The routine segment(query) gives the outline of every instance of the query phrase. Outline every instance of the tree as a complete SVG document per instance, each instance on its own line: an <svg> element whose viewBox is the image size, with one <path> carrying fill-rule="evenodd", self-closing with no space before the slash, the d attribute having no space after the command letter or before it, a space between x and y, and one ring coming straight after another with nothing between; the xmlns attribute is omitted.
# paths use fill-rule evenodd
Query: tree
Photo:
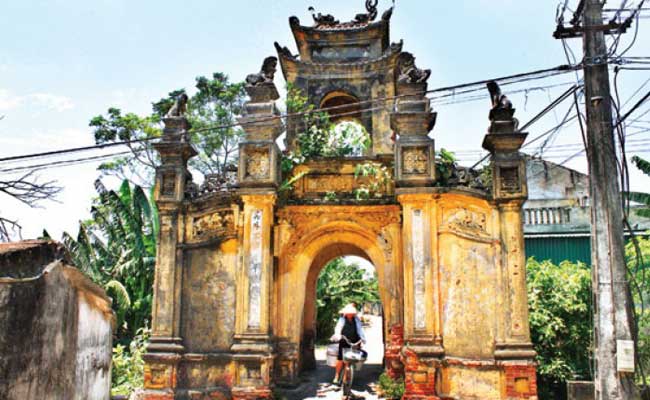
<svg viewBox="0 0 650 400"><path fill-rule="evenodd" d="M10 197L32 208L39 207L40 203L45 200L53 200L62 189L61 187L57 186L55 181L40 182L35 175L36 171L33 170L15 178L0 180L0 193ZM19 224L17 220L13 220L6 217L0 216L0 242L6 242L11 241L14 236L22 237L20 232L22 228Z"/></svg>
<svg viewBox="0 0 650 400"><path fill-rule="evenodd" d="M339 310L348 303L353 302L360 306L366 303L379 301L378 284L376 276L368 278L365 271L358 264L352 263L346 263L344 259L338 258L327 264L322 271L318 279L317 286L317 341L327 340L333 333Z"/></svg>
<svg viewBox="0 0 650 400"><path fill-rule="evenodd" d="M215 72L211 78L201 77L196 78L196 92L188 101L188 118L192 126L191 135L192 142L200 153L189 162L191 167L204 175L213 174L224 176L229 167L236 163L238 143L243 134L241 128L233 125L242 113L245 98L244 83L231 83L226 75ZM96 144L126 141L132 154L100 165L99 170L105 174L117 176L146 187L152 186L154 169L158 163L158 157L151 145L151 139L161 136L163 127L162 119L169 110L177 97L186 91L182 89L170 92L167 96L152 104L152 114L147 116L139 116L133 113L124 113L118 108L109 108L106 116L100 115L92 118L89 125L93 128Z"/></svg>
<svg viewBox="0 0 650 400"><path fill-rule="evenodd" d="M628 192L624 194L628 200L632 202L638 203L640 207L634 209L635 214L642 217L650 218L650 194L641 192ZM632 157L632 161L636 166L640 170L646 175L650 177L650 162L647 161L637 156Z"/></svg>
<svg viewBox="0 0 650 400"><path fill-rule="evenodd" d="M566 261L556 265L549 261L539 262L532 258L527 261L528 279L527 277L531 336L536 351L539 364L538 371L540 378L540 399L551 399L551 391L569 380L579 377L587 380L591 378L590 359L592 343L591 306L591 272L585 264Z"/></svg>
<svg viewBox="0 0 650 400"><path fill-rule="evenodd" d="M146 326L151 314L156 246L156 240L158 233L158 218L155 204L147 198L142 188L138 186L133 187L125 180L118 191L107 190L98 179L95 184L98 194L91 209L92 219L80 222L79 233L76 239L64 232L63 241L71 254L74 264L95 282L103 287L114 300L113 306L118 320L118 342L128 343L137 333L139 329Z"/></svg>

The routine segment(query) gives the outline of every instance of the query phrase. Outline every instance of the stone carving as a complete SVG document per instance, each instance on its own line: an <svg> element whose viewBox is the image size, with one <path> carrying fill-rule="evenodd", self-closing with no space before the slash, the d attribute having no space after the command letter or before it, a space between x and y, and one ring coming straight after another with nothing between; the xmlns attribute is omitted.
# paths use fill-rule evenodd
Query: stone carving
<svg viewBox="0 0 650 400"><path fill-rule="evenodd" d="M483 191L489 190L482 178L480 173L476 170L470 168L453 165L452 175L448 181L448 184L451 186L468 187L472 189L485 190Z"/></svg>
<svg viewBox="0 0 650 400"><path fill-rule="evenodd" d="M491 81L486 84L490 95L492 107L489 114L489 118L493 125L490 130L494 132L501 131L494 125L503 125L503 127L509 127L508 131L516 131L519 121L514 116L515 110L513 107L512 103L502 92L497 82Z"/></svg>
<svg viewBox="0 0 650 400"><path fill-rule="evenodd" d="M248 154L246 161L246 177L254 179L269 179L270 170L269 156L266 151L253 151Z"/></svg>
<svg viewBox="0 0 650 400"><path fill-rule="evenodd" d="M231 165L226 167L226 171L221 174L206 174L204 181L200 186L191 180L188 180L186 184L186 197L192 199L213 193L227 193L228 190L237 185L237 170L236 166Z"/></svg>
<svg viewBox="0 0 650 400"><path fill-rule="evenodd" d="M360 23L365 23L370 22L375 20L378 14L377 5L378 7L378 0L366 0L366 7L367 13L357 14L354 20Z"/></svg>
<svg viewBox="0 0 650 400"><path fill-rule="evenodd" d="M401 224L400 209L369 207L355 206L355 212L341 211L334 206L314 206L312 207L305 207L302 211L292 210L283 210L279 211L277 217L285 226L284 232L291 237L282 237L278 251L286 251L290 254L293 248L304 245L303 239L312 232L318 230L322 225L337 221L344 221L354 223L371 231L378 235L382 234L382 228L392 224ZM391 238L387 235L383 237L388 241Z"/></svg>
<svg viewBox="0 0 650 400"><path fill-rule="evenodd" d="M422 330L426 329L426 313L425 290L425 254L424 238L425 234L424 219L422 214L422 210L413 210L411 223L412 231L412 250L413 272L414 319L415 330Z"/></svg>
<svg viewBox="0 0 650 400"><path fill-rule="evenodd" d="M293 54L292 53L286 46L282 46L277 42L275 42L274 45L278 54L279 54L284 57L289 59L296 60L297 56Z"/></svg>
<svg viewBox="0 0 650 400"><path fill-rule="evenodd" d="M394 9L394 5L395 1L393 0L393 6L384 12L381 18L384 21L388 21L391 19Z"/></svg>
<svg viewBox="0 0 650 400"><path fill-rule="evenodd" d="M262 256L263 252L262 248L263 212L260 210L254 210L251 216L250 247L249 263L248 267L249 287L249 291L248 328L259 328L261 321L261 300Z"/></svg>
<svg viewBox="0 0 650 400"><path fill-rule="evenodd" d="M500 87L496 81L491 81L486 84L489 92L492 104L492 109L495 110L499 109L504 110L512 110L513 108L512 102L506 96L502 94Z"/></svg>
<svg viewBox="0 0 650 400"><path fill-rule="evenodd" d="M192 238L197 240L219 237L236 237L235 218L232 209L226 209L224 210L220 210L210 214L194 217L192 225Z"/></svg>
<svg viewBox="0 0 650 400"><path fill-rule="evenodd" d="M168 172L163 172L162 177L162 183L161 194L165 196L174 196L176 189L176 176L175 172L171 171L166 171Z"/></svg>
<svg viewBox="0 0 650 400"><path fill-rule="evenodd" d="M517 193L521 191L520 179L519 174L519 167L500 167L499 170L500 186L500 190L507 193Z"/></svg>
<svg viewBox="0 0 650 400"><path fill-rule="evenodd" d="M426 174L428 169L428 161L427 152L425 148L406 148L403 152L403 170L405 174Z"/></svg>
<svg viewBox="0 0 650 400"><path fill-rule="evenodd" d="M480 236L485 236L487 233L487 219L486 214L465 209L459 209L452 212L446 219L445 226L452 231L458 231Z"/></svg>
<svg viewBox="0 0 650 400"><path fill-rule="evenodd" d="M431 74L431 70L428 69L424 70L417 68L415 64L415 57L410 53L404 52L399 55L397 63L398 79L397 79L399 83L426 83Z"/></svg>
<svg viewBox="0 0 650 400"><path fill-rule="evenodd" d="M277 65L278 61L276 57L271 56L265 59L261 68L260 72L255 74L249 74L246 78L246 82L248 86L256 86L264 84L273 82L275 73L277 69Z"/></svg>
<svg viewBox="0 0 650 400"><path fill-rule="evenodd" d="M187 106L188 98L187 94L181 93L175 100L175 102L165 116L168 118L180 117L184 116L187 110Z"/></svg>
<svg viewBox="0 0 650 400"><path fill-rule="evenodd" d="M335 25L339 24L340 20L336 20L334 16L330 14L324 15L321 13L316 14L315 11L314 7L309 7L309 9L308 9L312 14L312 16L317 25Z"/></svg>

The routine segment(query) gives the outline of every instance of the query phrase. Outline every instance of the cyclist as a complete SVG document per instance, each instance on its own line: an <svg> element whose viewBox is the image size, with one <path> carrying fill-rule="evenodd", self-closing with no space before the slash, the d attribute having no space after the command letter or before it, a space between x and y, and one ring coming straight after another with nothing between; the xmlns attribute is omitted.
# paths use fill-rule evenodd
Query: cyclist
<svg viewBox="0 0 650 400"><path fill-rule="evenodd" d="M365 334L360 320L357 316L357 309L353 304L349 304L339 311L341 315L335 327L335 332L331 339L339 342L337 361L333 383L338 386L340 374L343 368L343 350L351 347L348 341L351 343L356 343L360 341L365 344L366 340ZM367 351L361 350L365 359L367 356ZM347 339L347 342L343 337L344 335Z"/></svg>

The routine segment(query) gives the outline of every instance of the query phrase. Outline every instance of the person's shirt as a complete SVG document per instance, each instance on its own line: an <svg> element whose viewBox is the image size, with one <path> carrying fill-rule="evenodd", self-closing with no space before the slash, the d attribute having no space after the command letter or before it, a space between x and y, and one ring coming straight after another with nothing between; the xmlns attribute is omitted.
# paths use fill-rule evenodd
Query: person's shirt
<svg viewBox="0 0 650 400"><path fill-rule="evenodd" d="M358 316L355 316L354 319L357 330L357 332L359 336L364 343L366 342L366 339L362 324ZM345 324L345 317L341 316L338 320L336 325L334 334L337 338L341 338L341 332Z"/></svg>

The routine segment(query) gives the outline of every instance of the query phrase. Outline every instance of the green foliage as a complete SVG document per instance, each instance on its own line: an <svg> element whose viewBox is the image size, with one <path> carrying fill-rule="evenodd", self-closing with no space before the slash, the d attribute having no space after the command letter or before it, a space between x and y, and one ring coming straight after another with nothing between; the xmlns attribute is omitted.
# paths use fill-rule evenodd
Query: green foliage
<svg viewBox="0 0 650 400"><path fill-rule="evenodd" d="M365 271L355 263L348 264L341 257L332 261L325 266L318 279L316 296L317 302L317 341L325 341L330 338L333 333L336 322L339 316L339 310L351 302L361 305L368 302L379 302L378 283L376 276L369 278L365 276Z"/></svg>
<svg viewBox="0 0 650 400"><path fill-rule="evenodd" d="M332 202L337 200L338 198L336 192L332 191L328 191L324 196L324 200L327 201Z"/></svg>
<svg viewBox="0 0 650 400"><path fill-rule="evenodd" d="M635 208L634 211L636 215L646 218L650 218L650 193L636 192L627 192L624 194L628 200L637 203L641 204L641 207ZM645 175L650 176L650 162L647 161L637 156L632 157L632 162L636 165L638 169L642 171Z"/></svg>
<svg viewBox="0 0 650 400"><path fill-rule="evenodd" d="M304 114L290 118L290 122L296 129L296 150L292 153L286 154L282 162L282 169L285 173L290 171L294 166L309 160L324 157L342 157L360 155L370 146L371 142L369 134L361 125L351 122L343 122L336 125L332 123L327 112L317 111L315 106L309 103L308 99L301 90L288 83L287 90L286 109L289 114Z"/></svg>
<svg viewBox="0 0 650 400"><path fill-rule="evenodd" d="M378 382L379 388L383 398L390 399L401 399L404 393L405 389L405 385L403 380L401 379L394 380L389 376L385 373L382 373L379 378Z"/></svg>
<svg viewBox="0 0 650 400"><path fill-rule="evenodd" d="M113 299L113 308L116 314L118 323L117 333L118 341L126 343L142 328L146 326L151 314L158 220L157 211L154 203L148 199L141 187L137 186L133 187L125 180L118 191L107 190L98 179L95 184L98 194L91 209L92 219L80 222L79 231L76 239L64 232L63 241L70 253L75 265L96 283L102 286Z"/></svg>
<svg viewBox="0 0 650 400"><path fill-rule="evenodd" d="M384 164L373 162L365 162L367 163L357 165L355 169L355 179L359 179L361 177L365 178L365 182L360 185L360 187L354 190L354 194L357 200L363 200L372 197L381 197L382 195L387 193L393 181L393 177L388 168Z"/></svg>
<svg viewBox="0 0 650 400"><path fill-rule="evenodd" d="M200 153L190 161L190 166L204 174L224 174L228 167L236 163L238 143L242 135L242 129L230 126L236 122L238 116L242 113L245 96L244 83L231 83L226 75L216 72L211 78L197 77L195 87L198 91L189 99L187 116L192 126L191 140ZM100 165L99 170L103 173L134 181L146 186L153 186L153 171L158 162L158 156L147 139L161 136L163 127L162 119L174 103L176 98L186 90L171 91L167 96L152 104L152 114L147 116L139 116L133 113L123 113L120 109L112 107L108 109L106 116L102 115L92 118L89 124L93 129L96 143L100 144L118 141L128 141L131 154ZM216 126L227 126L217 130Z"/></svg>
<svg viewBox="0 0 650 400"><path fill-rule="evenodd" d="M150 334L150 330L146 328L140 328L127 348L121 344L117 344L113 349L112 361L113 365L112 374L112 385L111 396L124 395L128 396L135 390L143 387L144 371L144 365L143 356L146 352L146 344Z"/></svg>
<svg viewBox="0 0 650 400"><path fill-rule="evenodd" d="M634 240L627 243L625 249L625 255L629 273L636 313L638 338L637 345L637 351L640 363L646 368L650 365L650 313L646 307L650 298L650 294L647 283L650 281L650 238L646 237L636 236ZM643 371L647 374L647 370Z"/></svg>
<svg viewBox="0 0 650 400"><path fill-rule="evenodd" d="M591 300L591 278L589 268L580 262L576 264L566 261L557 266L549 261L539 262L532 258L527 262L528 278L528 293L532 341L538 354L537 359L539 363L538 373L542 379L542 384L553 384L571 379L578 375L585 379L590 379L590 357L592 353L591 332L592 321Z"/></svg>
<svg viewBox="0 0 650 400"><path fill-rule="evenodd" d="M456 159L455 154L443 148L441 148L437 153L436 171L437 183L438 186L445 186L450 178L451 178L456 164Z"/></svg>

